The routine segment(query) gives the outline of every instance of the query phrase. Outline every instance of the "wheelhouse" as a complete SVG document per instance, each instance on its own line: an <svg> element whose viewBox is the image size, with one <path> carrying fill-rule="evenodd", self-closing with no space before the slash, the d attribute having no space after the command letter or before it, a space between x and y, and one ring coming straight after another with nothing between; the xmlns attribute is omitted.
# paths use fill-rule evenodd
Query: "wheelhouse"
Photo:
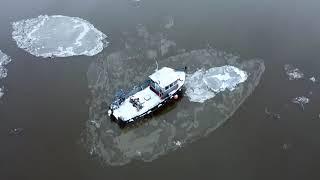
<svg viewBox="0 0 320 180"><path fill-rule="evenodd" d="M162 68L153 74L149 76L150 80L150 87L157 95L163 99L164 98L168 96L171 96L171 92L172 92L178 88L178 82L179 78L177 74L173 69L165 67Z"/></svg>

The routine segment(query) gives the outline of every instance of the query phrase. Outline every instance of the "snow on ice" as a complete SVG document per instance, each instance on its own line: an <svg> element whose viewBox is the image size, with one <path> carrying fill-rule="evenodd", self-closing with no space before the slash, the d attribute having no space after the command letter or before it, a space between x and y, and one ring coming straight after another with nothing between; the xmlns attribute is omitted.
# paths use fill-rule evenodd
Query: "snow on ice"
<svg viewBox="0 0 320 180"><path fill-rule="evenodd" d="M87 21L77 17L71 17L59 15L47 16L49 15L41 15L36 18L22 20L12 23L13 29L12 37L16 42L19 48L21 48L33 55L44 57L65 57L79 55L93 56L102 51L105 46L109 43L105 40L107 36L98 30L91 24Z"/></svg>

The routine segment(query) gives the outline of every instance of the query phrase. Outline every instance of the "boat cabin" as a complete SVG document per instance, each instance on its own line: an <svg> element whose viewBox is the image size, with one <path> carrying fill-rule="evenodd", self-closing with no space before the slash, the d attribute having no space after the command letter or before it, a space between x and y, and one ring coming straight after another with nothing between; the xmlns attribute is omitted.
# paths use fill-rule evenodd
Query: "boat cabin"
<svg viewBox="0 0 320 180"><path fill-rule="evenodd" d="M178 83L179 77L175 70L167 67L164 67L162 68L151 75L148 77L151 79L150 86L151 90L155 92L160 98L164 98L171 95L170 93L176 89L178 88Z"/></svg>

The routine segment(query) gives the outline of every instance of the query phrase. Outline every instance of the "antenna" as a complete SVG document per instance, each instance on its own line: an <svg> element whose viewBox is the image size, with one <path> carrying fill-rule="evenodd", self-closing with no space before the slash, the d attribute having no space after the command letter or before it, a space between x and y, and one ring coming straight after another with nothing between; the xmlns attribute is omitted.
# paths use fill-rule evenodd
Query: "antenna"
<svg viewBox="0 0 320 180"><path fill-rule="evenodd" d="M158 63L156 59L155 58L156 66L156 70L154 71L158 71Z"/></svg>

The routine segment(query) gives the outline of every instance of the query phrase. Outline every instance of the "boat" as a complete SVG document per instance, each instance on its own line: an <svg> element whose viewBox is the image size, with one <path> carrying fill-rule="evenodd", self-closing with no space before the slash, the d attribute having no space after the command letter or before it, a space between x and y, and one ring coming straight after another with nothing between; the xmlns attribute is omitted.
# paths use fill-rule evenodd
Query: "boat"
<svg viewBox="0 0 320 180"><path fill-rule="evenodd" d="M127 92L123 90L118 91L115 96L114 100L109 107L108 114L116 123L121 127L134 123L144 118L160 108L161 107L172 100L177 100L182 91L186 76L185 72L186 68L183 70L179 70L167 67L163 67L157 70L152 74L142 83L136 86L134 86L132 90Z"/></svg>

